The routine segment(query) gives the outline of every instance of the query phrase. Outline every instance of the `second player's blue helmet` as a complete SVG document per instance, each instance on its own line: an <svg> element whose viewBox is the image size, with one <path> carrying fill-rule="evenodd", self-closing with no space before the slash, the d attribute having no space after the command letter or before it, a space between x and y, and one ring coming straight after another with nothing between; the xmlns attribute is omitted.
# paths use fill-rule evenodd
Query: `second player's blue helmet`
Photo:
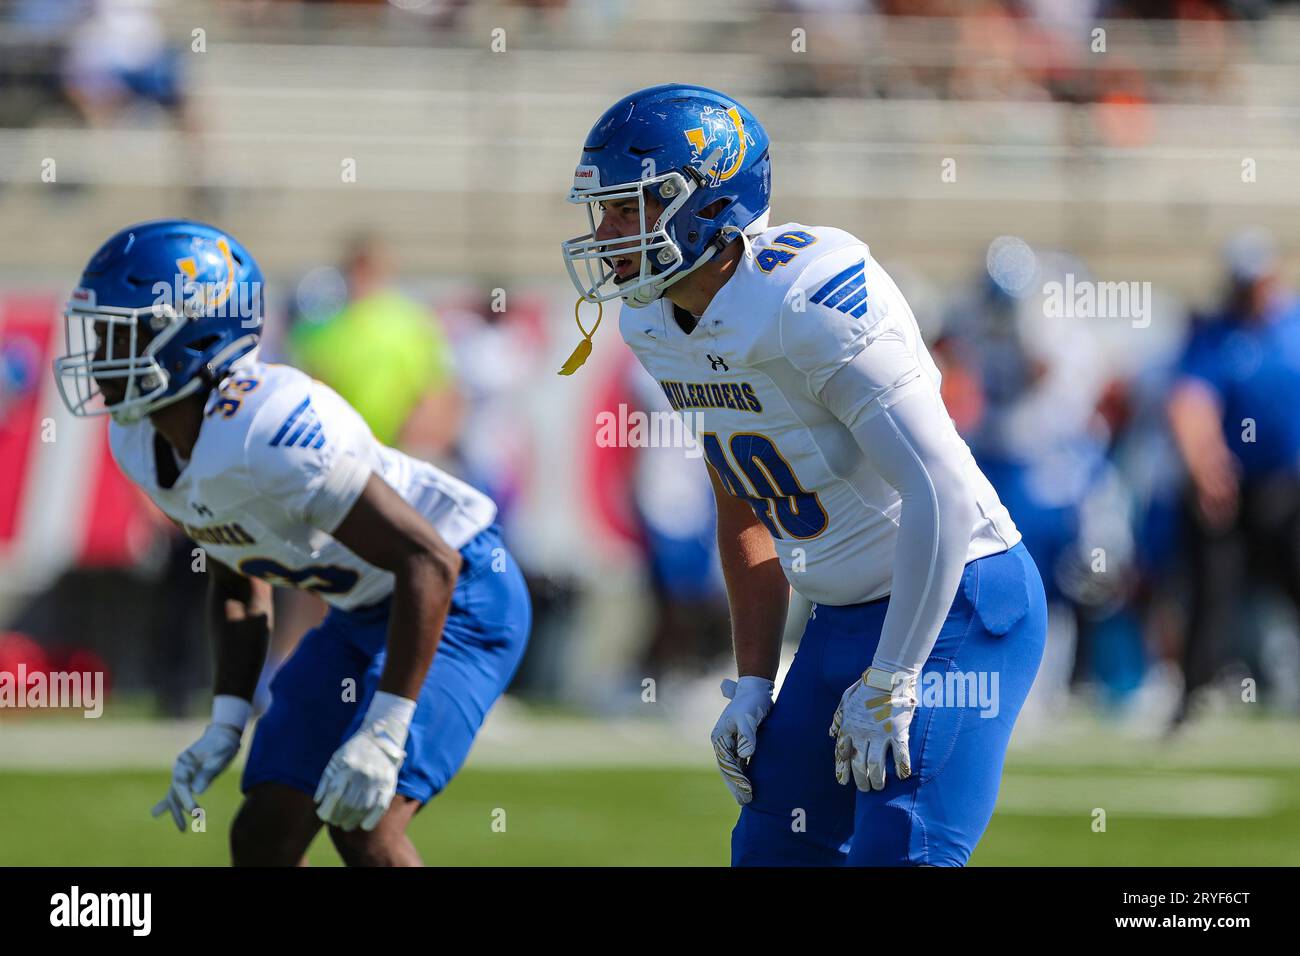
<svg viewBox="0 0 1300 956"><path fill-rule="evenodd" d="M253 350L260 340L264 309L262 272L249 252L232 237L207 224L176 219L146 222L126 228L106 241L89 261L64 313L68 349L53 365L62 398L73 415L86 416L110 413L121 422L130 422L218 382L236 360Z"/></svg>
<svg viewBox="0 0 1300 956"><path fill-rule="evenodd" d="M761 124L744 106L720 92L698 86L671 84L644 89L620 100L601 117L589 133L576 171L569 202L587 205L590 232L562 244L571 279L585 299L598 302L620 297L632 304L646 304L659 298L667 288L706 262L734 237L766 227L771 192L769 140ZM640 233L612 242L596 240L601 203L636 199L640 207ZM606 259L613 254L641 253L640 273L618 283ZM645 194L652 195L665 207L657 222L646 222Z"/></svg>

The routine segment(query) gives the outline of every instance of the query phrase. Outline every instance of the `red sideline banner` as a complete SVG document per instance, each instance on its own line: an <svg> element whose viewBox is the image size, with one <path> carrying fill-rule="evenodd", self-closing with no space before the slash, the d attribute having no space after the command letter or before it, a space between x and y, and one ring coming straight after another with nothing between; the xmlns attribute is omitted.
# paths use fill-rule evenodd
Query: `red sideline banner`
<svg viewBox="0 0 1300 956"><path fill-rule="evenodd" d="M72 419L62 405L50 367L64 346L57 298L50 294L0 294L0 582L8 592L29 592L41 588L66 567L74 565L105 567L128 566L137 563L149 546L157 526L151 507L121 474L112 460L107 446L107 421L79 422Z"/></svg>

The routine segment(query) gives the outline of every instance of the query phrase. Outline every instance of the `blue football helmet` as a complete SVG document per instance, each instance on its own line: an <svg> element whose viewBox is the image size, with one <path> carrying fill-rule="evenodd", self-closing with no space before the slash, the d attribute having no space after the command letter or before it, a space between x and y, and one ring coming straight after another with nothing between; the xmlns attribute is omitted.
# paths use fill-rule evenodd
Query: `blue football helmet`
<svg viewBox="0 0 1300 956"><path fill-rule="evenodd" d="M588 135L568 199L587 206L590 232L563 243L563 252L571 279L585 300L601 302L620 297L631 304L644 305L661 297L666 289L708 261L733 238L766 228L771 189L768 135L755 117L743 106L722 93L695 85L669 84L641 90L618 101L597 122ZM611 242L595 239L603 203L637 199L641 226L638 234ZM608 260L612 255L641 253L640 274L618 281ZM657 222L647 223L645 197L648 192L665 207Z"/></svg>
<svg viewBox="0 0 1300 956"><path fill-rule="evenodd" d="M255 260L235 239L213 227L189 220L156 220L128 227L111 238L91 257L65 310L66 353L53 364L63 402L78 417L111 413L119 422L128 423L219 382L233 363L259 345L264 313L263 276Z"/></svg>

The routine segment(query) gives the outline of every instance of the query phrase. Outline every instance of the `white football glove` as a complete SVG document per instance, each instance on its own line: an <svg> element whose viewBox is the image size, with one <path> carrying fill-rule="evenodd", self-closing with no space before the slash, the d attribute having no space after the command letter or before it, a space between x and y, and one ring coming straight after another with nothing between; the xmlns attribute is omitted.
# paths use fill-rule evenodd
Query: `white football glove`
<svg viewBox="0 0 1300 956"><path fill-rule="evenodd" d="M153 807L152 814L155 818L169 810L179 831L186 832L194 810L198 807L195 797L205 791L211 783L232 761L239 751L243 729L253 708L249 702L233 696L220 695L214 698L212 723L207 726L198 740L179 755L174 765L171 786L166 796Z"/></svg>
<svg viewBox="0 0 1300 956"><path fill-rule="evenodd" d="M318 805L317 814L324 823L349 831L358 827L371 832L386 812L396 792L399 772L406 755L404 747L415 706L414 701L384 692L377 692L360 729L334 753L321 778L314 799Z"/></svg>
<svg viewBox="0 0 1300 956"><path fill-rule="evenodd" d="M910 777L909 727L917 705L916 675L901 671L894 673L872 666L843 694L830 728L830 735L837 738L835 749L835 775L841 785L848 783L850 771L859 790L882 790L885 784L886 750L892 748L897 777L901 780Z"/></svg>
<svg viewBox="0 0 1300 956"><path fill-rule="evenodd" d="M726 784L739 804L743 806L753 799L752 786L745 773L747 763L756 750L756 735L758 727L773 706L774 682L761 677L742 676L738 682L727 678L721 684L722 695L730 700L712 731L711 738L719 768Z"/></svg>

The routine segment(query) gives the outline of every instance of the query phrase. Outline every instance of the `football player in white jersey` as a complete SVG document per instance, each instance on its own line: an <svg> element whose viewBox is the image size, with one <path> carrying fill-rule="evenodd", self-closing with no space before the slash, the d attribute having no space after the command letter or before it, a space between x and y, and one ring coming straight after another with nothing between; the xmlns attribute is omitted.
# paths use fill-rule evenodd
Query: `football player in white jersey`
<svg viewBox="0 0 1300 956"><path fill-rule="evenodd" d="M739 680L723 682L727 703L711 737L722 774L742 809L731 839L735 865L963 865L991 819L1011 729L1037 672L1047 629L1042 582L1013 522L950 421L939 394L940 378L905 299L862 241L839 229L790 223L769 229L770 165L767 134L752 114L729 96L697 86L666 85L635 92L612 106L588 133L569 198L588 209L590 231L563 244L570 275L587 302L622 298L621 334L673 404L697 425L717 500L719 547L729 595ZM815 604L795 658L774 704L780 642L791 586ZM585 340L562 372L571 373L590 350Z"/></svg>
<svg viewBox="0 0 1300 956"><path fill-rule="evenodd" d="M405 830L415 812L445 786L463 762L486 712L506 689L526 646L532 610L521 572L500 540L491 499L437 468L379 444L358 414L329 387L288 366L261 363L256 356L263 320L262 274L251 255L226 232L189 220L162 220L131 226L109 239L90 260L65 314L69 351L54 364L61 395L74 416L111 414L110 445L117 464L210 559L208 616L216 649L212 723L176 761L171 785L153 815L168 813L183 833L199 810L196 799L237 755L267 651L273 584L319 593L331 608L322 624L306 634L271 682L272 703L257 724L241 785L246 796L231 828L231 853L235 865L298 865L323 824L349 865L419 865L420 859Z"/></svg>

